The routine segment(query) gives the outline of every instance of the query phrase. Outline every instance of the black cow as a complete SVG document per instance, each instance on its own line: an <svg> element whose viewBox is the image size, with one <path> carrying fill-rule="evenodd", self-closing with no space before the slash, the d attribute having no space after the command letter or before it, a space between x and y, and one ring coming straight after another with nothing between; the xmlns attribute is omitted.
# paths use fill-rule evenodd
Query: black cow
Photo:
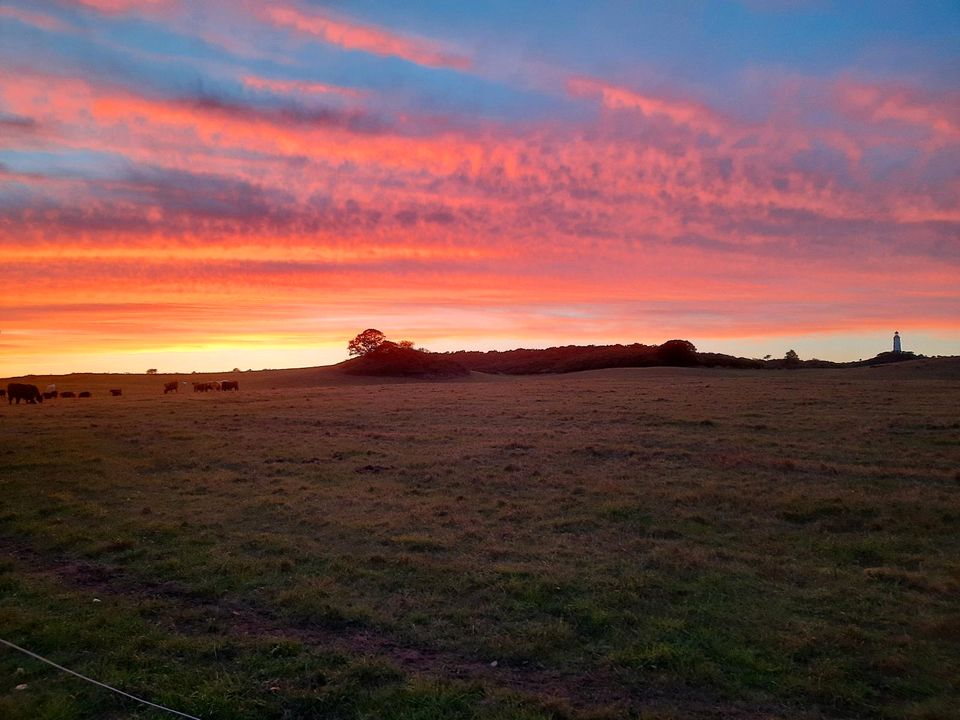
<svg viewBox="0 0 960 720"><path fill-rule="evenodd" d="M78 394L79 399L80 398L88 398L92 397L92 393L88 391L83 391Z"/></svg>
<svg viewBox="0 0 960 720"><path fill-rule="evenodd" d="M122 389L110 389L110 392L111 396L121 396L122 394Z"/></svg>
<svg viewBox="0 0 960 720"><path fill-rule="evenodd" d="M239 381L221 381L221 389L224 391L239 391Z"/></svg>
<svg viewBox="0 0 960 720"><path fill-rule="evenodd" d="M75 398L76 396L74 392L70 391L65 391L60 393L60 397L63 398Z"/></svg>
<svg viewBox="0 0 960 720"><path fill-rule="evenodd" d="M170 382L164 383L164 394L171 392L179 393L178 392L179 385L177 381Z"/></svg>
<svg viewBox="0 0 960 720"><path fill-rule="evenodd" d="M38 402L42 404L43 400L43 396L37 386L31 384L9 383L6 390L8 399L8 404L13 404L14 399L19 406L21 398L29 404L34 404Z"/></svg>

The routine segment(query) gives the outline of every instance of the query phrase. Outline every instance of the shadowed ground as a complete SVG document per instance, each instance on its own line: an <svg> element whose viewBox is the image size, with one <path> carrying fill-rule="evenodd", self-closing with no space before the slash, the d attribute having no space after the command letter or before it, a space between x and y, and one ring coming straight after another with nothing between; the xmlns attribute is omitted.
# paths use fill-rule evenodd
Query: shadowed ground
<svg viewBox="0 0 960 720"><path fill-rule="evenodd" d="M94 398L0 408L0 571L0 635L104 681L204 718L888 717L949 718L957 704L960 558L960 381L955 362L928 361L887 368L819 371L615 370L546 377L482 377L437 383L348 378L330 369L187 376L181 379L239 379L240 393L161 395L166 376L68 376L54 379L60 389L94 391ZM157 717L8 651L0 651L0 716L14 718Z"/></svg>

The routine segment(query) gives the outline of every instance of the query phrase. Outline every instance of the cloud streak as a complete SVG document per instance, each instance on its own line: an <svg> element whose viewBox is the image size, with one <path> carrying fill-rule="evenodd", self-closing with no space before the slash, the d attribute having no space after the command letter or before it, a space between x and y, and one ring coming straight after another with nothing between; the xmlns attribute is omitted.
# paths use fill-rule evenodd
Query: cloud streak
<svg viewBox="0 0 960 720"><path fill-rule="evenodd" d="M247 75L242 78L243 84L247 87L259 90L263 90L283 95L337 95L357 99L365 97L368 93L357 89L337 86L325 83L285 80L278 80Z"/></svg>
<svg viewBox="0 0 960 720"><path fill-rule="evenodd" d="M48 14L15 7L0 6L0 20L13 20L50 32L62 32L68 29L68 24L56 17Z"/></svg>
<svg viewBox="0 0 960 720"><path fill-rule="evenodd" d="M162 10L172 8L179 4L178 0L75 0L73 4L80 5L100 13L111 15L117 15L135 12Z"/></svg>
<svg viewBox="0 0 960 720"><path fill-rule="evenodd" d="M425 38L398 34L373 25L359 23L325 14L304 12L292 6L269 5L260 12L263 18L277 26L348 50L359 51L385 57L396 57L409 62L427 67L466 70L471 67L471 61L467 56L444 49L440 43Z"/></svg>

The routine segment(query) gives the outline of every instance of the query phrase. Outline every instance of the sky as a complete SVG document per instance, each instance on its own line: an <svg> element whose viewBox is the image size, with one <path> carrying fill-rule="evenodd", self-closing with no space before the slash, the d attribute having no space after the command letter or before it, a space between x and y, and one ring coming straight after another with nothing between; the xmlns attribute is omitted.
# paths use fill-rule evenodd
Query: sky
<svg viewBox="0 0 960 720"><path fill-rule="evenodd" d="M889 350L898 329L905 349L932 356L960 353L960 3L946 1L766 0L557 1L297 0L0 0L0 374L227 370L316 366L344 360L348 340L367 327L433 351L690 340L701 350L755 357L795 350L804 358L855 360Z"/></svg>

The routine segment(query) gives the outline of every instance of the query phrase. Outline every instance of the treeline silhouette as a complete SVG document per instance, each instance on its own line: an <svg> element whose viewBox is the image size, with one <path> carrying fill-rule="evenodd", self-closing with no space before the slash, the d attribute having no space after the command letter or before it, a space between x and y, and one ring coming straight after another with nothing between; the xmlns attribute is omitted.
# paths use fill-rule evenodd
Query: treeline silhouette
<svg viewBox="0 0 960 720"><path fill-rule="evenodd" d="M712 353L699 353L691 342L684 340L671 340L659 345L647 345L643 344L588 346L571 345L541 349L518 349L506 351L459 351L444 354L471 370L490 373L513 374L563 373L610 368L631 367L678 366L683 367L712 366L748 368L765 366L763 361Z"/></svg>
<svg viewBox="0 0 960 720"><path fill-rule="evenodd" d="M843 363L814 359L802 360L794 350L788 350L782 358L743 358L720 353L700 353L691 341L679 339L669 340L660 345L648 345L639 343L595 346L570 345L540 349L517 349L505 351L460 351L434 353L415 348L411 341L392 342L379 330L371 328L363 331L348 343L349 354L357 356L338 365L345 373L359 375L413 377L455 377L465 375L471 371L514 375L567 373L612 368L639 367L711 367L745 369L783 369L852 367L900 362L924 357L910 352L884 352L868 360Z"/></svg>
<svg viewBox="0 0 960 720"><path fill-rule="evenodd" d="M738 357L726 354L698 352L691 342L684 340L670 340L661 345L629 344L590 346L571 345L538 349L519 349L504 351L456 351L442 354L472 371L505 374L565 373L609 368L670 366L675 367L712 367L746 369L783 369L856 367L906 361L923 357L910 352L893 353L885 352L867 360L842 363L816 359L803 360L789 353L783 358L762 359Z"/></svg>

